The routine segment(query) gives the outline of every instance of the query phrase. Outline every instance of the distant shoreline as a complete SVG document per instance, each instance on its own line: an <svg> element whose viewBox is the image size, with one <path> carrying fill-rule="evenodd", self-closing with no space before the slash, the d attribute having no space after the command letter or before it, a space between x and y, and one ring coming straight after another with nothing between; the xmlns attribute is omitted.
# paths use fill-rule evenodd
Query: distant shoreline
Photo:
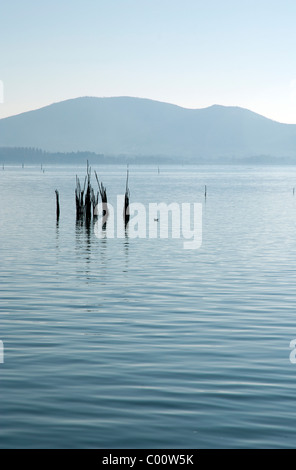
<svg viewBox="0 0 296 470"><path fill-rule="evenodd" d="M219 158L193 158L171 157L159 155L144 156L134 155L109 155L97 154L93 152L81 151L83 152L49 152L34 148L4 147L0 147L0 165L13 165L24 164L28 165L45 164L64 165L83 164L88 160L90 164L107 165L125 165L129 164L142 165L241 165L258 165L262 166L287 165L296 165L296 157L274 157L262 155L263 156L239 157L228 157L222 156Z"/></svg>

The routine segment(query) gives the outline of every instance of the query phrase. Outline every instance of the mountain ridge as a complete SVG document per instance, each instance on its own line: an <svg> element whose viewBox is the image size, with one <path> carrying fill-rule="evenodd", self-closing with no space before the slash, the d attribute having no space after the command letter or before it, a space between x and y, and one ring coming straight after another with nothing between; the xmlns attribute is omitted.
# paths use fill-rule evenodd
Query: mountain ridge
<svg viewBox="0 0 296 470"><path fill-rule="evenodd" d="M106 155L124 155L152 156L159 155L172 158L187 158L191 159L232 157L239 158L255 157L264 155L272 157L296 157L296 125L277 122L247 109L236 106L213 105L209 107L197 109L184 108L177 105L149 99L122 96L106 98L94 97L81 97L50 104L39 109L0 119L0 147L36 147L48 152L93 152Z"/></svg>

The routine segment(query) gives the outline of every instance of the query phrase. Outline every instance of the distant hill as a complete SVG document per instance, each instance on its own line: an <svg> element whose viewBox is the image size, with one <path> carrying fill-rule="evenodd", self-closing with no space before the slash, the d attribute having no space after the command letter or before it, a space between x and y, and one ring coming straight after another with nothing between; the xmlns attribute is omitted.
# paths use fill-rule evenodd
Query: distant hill
<svg viewBox="0 0 296 470"><path fill-rule="evenodd" d="M38 148L50 153L65 152L92 152L106 156L124 155L148 157L157 156L183 158L192 160L209 159L263 157L296 157L296 125L281 124L245 109L236 107L227 107L215 105L204 109L186 109L170 104L145 99L125 97L109 98L97 98L85 97L56 103L43 108L0 120L0 147L9 147Z"/></svg>

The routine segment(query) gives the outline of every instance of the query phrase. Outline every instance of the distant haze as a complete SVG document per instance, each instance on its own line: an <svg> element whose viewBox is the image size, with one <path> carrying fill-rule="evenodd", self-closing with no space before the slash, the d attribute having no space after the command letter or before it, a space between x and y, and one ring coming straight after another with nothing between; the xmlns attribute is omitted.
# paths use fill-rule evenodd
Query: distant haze
<svg viewBox="0 0 296 470"><path fill-rule="evenodd" d="M49 152L71 152L86 151L109 155L163 156L194 159L232 157L240 158L261 156L280 157L296 157L296 125L277 123L245 109L236 107L212 106L208 108L192 110L165 103L145 99L125 97L111 98L96 98L86 97L60 102L43 108L0 120L0 147L30 147L39 148Z"/></svg>

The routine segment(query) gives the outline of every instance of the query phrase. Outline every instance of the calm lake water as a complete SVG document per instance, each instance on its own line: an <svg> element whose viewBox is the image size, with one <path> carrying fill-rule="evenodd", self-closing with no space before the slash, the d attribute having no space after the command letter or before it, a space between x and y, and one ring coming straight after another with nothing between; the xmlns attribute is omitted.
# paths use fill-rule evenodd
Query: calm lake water
<svg viewBox="0 0 296 470"><path fill-rule="evenodd" d="M182 239L135 239L130 237L97 239L92 225L89 229L76 225L74 193L77 173L83 181L86 168L66 167L24 168L8 167L0 171L0 337L5 347L5 361L0 367L0 448L295 448L296 404L296 365L290 362L290 341L296 338L296 196L292 192L296 183L296 167L160 167L160 175L154 167L130 167L131 202L201 203L203 207L203 243L199 250L184 250ZM116 196L125 192L126 167L95 168L107 189L110 202L116 205ZM61 214L59 225L55 224L55 188L60 192Z"/></svg>

